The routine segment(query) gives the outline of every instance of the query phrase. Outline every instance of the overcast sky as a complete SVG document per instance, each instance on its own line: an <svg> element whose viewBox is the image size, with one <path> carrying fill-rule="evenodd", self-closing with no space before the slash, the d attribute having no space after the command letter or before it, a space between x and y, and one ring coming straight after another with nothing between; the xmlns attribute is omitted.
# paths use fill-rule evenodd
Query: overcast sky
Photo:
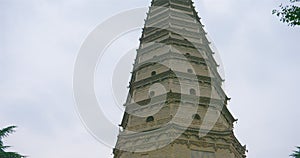
<svg viewBox="0 0 300 158"><path fill-rule="evenodd" d="M8 145L12 145L14 150L34 158L79 158L86 157L90 158L111 157L112 149L99 142L88 133L76 112L72 86L74 63L82 42L96 26L110 17L124 10L149 6L150 1L134 0L124 1L104 0L0 0L0 128L11 124L19 126L17 132L5 140ZM256 1L250 0L198 0L195 4L206 30L213 41L218 50L225 68L226 92L232 99L228 108L239 121L235 126L235 132L241 143L247 145L249 158L283 158L289 155L296 145L300 145L300 129L299 125L300 107L299 87L300 76L299 72L300 64L300 32L299 27L292 28L278 21L277 17L271 15L271 10L281 3L270 0ZM133 31L114 43L111 48L107 50L116 59L120 58L133 59L134 53L123 56L122 52L116 53L115 48L130 50L138 45L138 39L141 33L140 31ZM113 72L122 72L124 77L112 82L122 87L121 101L125 101L126 89L131 69L130 63L122 68L118 67ZM121 109L113 106L111 111L108 104L103 110L113 114L108 116L112 123L116 124L120 123L122 115ZM106 91L99 89L101 82L96 82L96 90L99 97L106 95ZM99 68L95 79L99 79L107 73ZM111 57L107 54L104 61L109 61ZM103 134L110 134L103 126Z"/></svg>

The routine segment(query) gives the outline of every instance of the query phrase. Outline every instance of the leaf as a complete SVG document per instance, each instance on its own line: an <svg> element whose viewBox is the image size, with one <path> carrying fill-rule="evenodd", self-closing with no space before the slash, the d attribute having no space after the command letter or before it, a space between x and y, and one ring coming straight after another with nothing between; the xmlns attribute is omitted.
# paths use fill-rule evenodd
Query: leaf
<svg viewBox="0 0 300 158"><path fill-rule="evenodd" d="M0 130L0 158L25 158L25 156L23 156L15 152L5 152L5 149L9 148L9 146L4 146L2 140L4 137L8 137L7 136L15 131L16 126L10 126Z"/></svg>
<svg viewBox="0 0 300 158"><path fill-rule="evenodd" d="M23 156L17 153L13 152L0 152L0 158L25 158L25 156Z"/></svg>
<svg viewBox="0 0 300 158"><path fill-rule="evenodd" d="M0 131L0 140L4 138L4 137L8 137L7 136L15 131L15 128L18 128L15 126L10 126L5 128L1 130Z"/></svg>

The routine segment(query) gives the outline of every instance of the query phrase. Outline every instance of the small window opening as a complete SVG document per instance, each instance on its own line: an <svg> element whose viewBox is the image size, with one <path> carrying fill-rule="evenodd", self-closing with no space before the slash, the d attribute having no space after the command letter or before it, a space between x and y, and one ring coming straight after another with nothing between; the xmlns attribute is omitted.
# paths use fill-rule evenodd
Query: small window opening
<svg viewBox="0 0 300 158"><path fill-rule="evenodd" d="M151 97L155 96L155 92L154 91L150 91L149 96Z"/></svg>
<svg viewBox="0 0 300 158"><path fill-rule="evenodd" d="M190 94L192 95L196 95L196 93L195 89L190 89Z"/></svg>
<svg viewBox="0 0 300 158"><path fill-rule="evenodd" d="M154 117L153 116L149 116L148 118L147 116L146 122L153 122L154 121Z"/></svg>
<svg viewBox="0 0 300 158"><path fill-rule="evenodd" d="M188 69L187 72L189 73L193 73L193 70L192 69Z"/></svg>
<svg viewBox="0 0 300 158"><path fill-rule="evenodd" d="M151 77L152 76L156 75L156 71L152 71L151 73Z"/></svg>
<svg viewBox="0 0 300 158"><path fill-rule="evenodd" d="M201 118L199 114L195 114L191 117L195 120L201 120Z"/></svg>

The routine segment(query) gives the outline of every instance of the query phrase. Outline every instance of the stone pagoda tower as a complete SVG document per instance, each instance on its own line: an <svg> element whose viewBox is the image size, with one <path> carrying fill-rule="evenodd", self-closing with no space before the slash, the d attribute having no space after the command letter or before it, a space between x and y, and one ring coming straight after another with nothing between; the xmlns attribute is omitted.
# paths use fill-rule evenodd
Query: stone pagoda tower
<svg viewBox="0 0 300 158"><path fill-rule="evenodd" d="M233 158L245 158L246 147L241 145L233 133L233 124L236 120L227 109L228 98L221 87L223 80L217 71L218 65L213 56L214 52L210 49L210 43L206 37L206 34L191 0L152 0L140 40L140 44L135 61L129 88L130 88L127 100L124 105L126 108L120 128L118 139L113 153L115 158Z"/></svg>

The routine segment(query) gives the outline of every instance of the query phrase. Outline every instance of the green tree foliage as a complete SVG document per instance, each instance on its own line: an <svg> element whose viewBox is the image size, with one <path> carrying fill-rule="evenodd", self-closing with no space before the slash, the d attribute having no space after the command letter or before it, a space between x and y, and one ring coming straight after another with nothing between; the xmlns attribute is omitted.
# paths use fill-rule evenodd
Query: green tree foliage
<svg viewBox="0 0 300 158"><path fill-rule="evenodd" d="M300 7L296 5L295 4L294 6L295 2L300 2L300 0L290 0L291 4L289 5L285 5L281 4L279 7L281 8L279 10L275 9L271 12L279 17L280 17L280 21L285 22L283 23L288 23L289 26L300 26Z"/></svg>
<svg viewBox="0 0 300 158"><path fill-rule="evenodd" d="M300 147L297 147L298 151L294 151L294 153L289 156L296 158L300 158Z"/></svg>
<svg viewBox="0 0 300 158"><path fill-rule="evenodd" d="M4 150L10 147L8 146L4 146L3 142L3 138L7 137L7 136L15 131L16 126L11 126L1 129L0 130L0 158L23 158L26 156L23 156L15 152L7 152Z"/></svg>

